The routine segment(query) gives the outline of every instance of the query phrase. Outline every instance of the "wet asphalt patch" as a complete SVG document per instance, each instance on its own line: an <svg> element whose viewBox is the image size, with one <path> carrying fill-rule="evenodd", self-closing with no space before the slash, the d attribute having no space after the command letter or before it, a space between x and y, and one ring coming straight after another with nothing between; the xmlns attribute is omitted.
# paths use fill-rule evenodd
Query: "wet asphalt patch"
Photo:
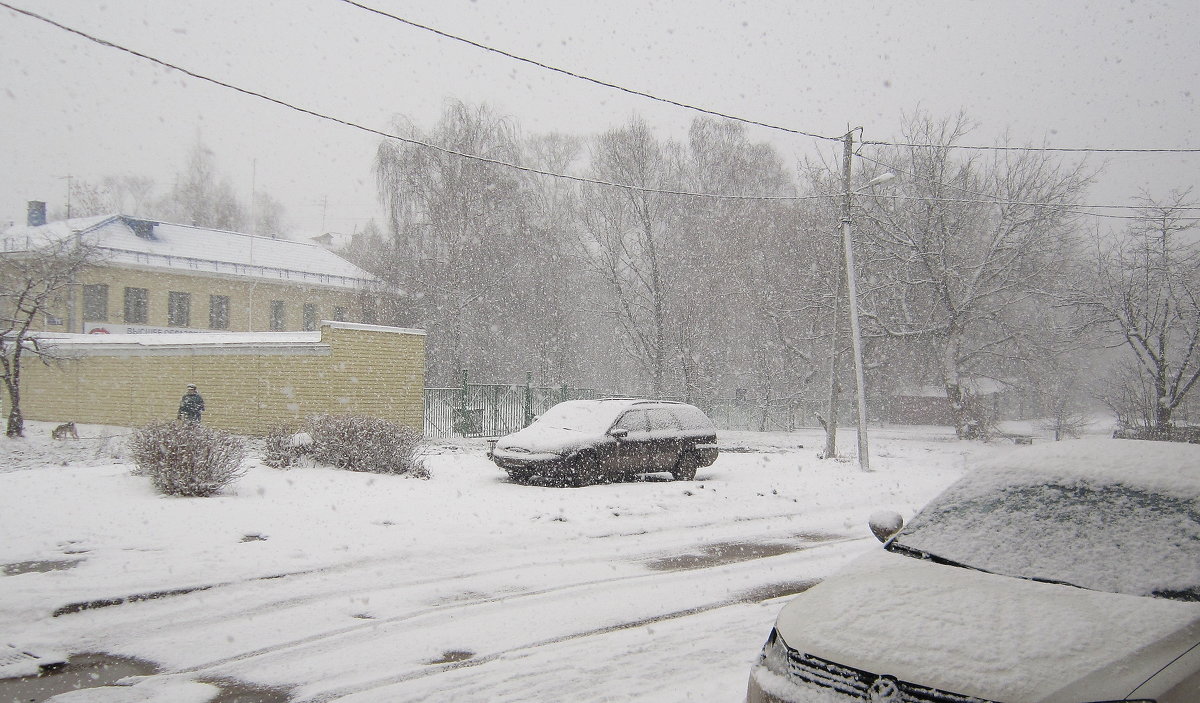
<svg viewBox="0 0 1200 703"><path fill-rule="evenodd" d="M805 550L826 542L841 539L840 535L820 533L801 533L794 536L802 542L727 542L705 545L698 552L668 556L645 562L648 568L659 571L678 571L712 567L769 557Z"/></svg>
<svg viewBox="0 0 1200 703"><path fill-rule="evenodd" d="M0 574L7 576L13 576L26 573L41 573L71 569L81 563L83 559L66 559L62 560L44 560L17 562L0 565Z"/></svg>
<svg viewBox="0 0 1200 703"><path fill-rule="evenodd" d="M119 680L131 676L143 676L156 673L157 667L152 663L137 659L100 653L83 653L71 657L66 663L44 671L39 675L0 679L0 700L27 703L38 703L59 694L81 689L112 685Z"/></svg>
<svg viewBox="0 0 1200 703"><path fill-rule="evenodd" d="M456 663L466 661L475 656L475 652L467 650L448 650L437 659L427 662L428 665L435 665Z"/></svg>
<svg viewBox="0 0 1200 703"><path fill-rule="evenodd" d="M144 660L101 653L83 653L71 656L67 662L34 676L0 679L0 701L19 701L23 703L39 703L57 695L78 690L111 686L128 677L146 677L160 673L157 666ZM200 682L216 686L221 690L209 703L287 703L290 697L287 689L249 684L234 680L218 678L202 678Z"/></svg>

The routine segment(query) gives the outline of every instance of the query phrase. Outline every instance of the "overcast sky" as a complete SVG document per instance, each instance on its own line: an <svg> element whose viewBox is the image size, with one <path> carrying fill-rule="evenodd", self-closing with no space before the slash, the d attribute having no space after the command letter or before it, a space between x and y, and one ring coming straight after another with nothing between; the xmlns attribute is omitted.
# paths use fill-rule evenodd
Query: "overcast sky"
<svg viewBox="0 0 1200 703"><path fill-rule="evenodd" d="M1070 147L1200 148L1196 92L1200 92L1200 2L1043 2L895 2L672 0L664 2L545 0L361 0L394 15L551 65L665 98L786 127L834 137L861 125L867 139L895 139L902 115L920 108L940 118L964 110L979 126L967 141L989 145L1006 131L1014 142ZM46 200L52 210L65 207L66 175L91 181L115 173L151 176L166 191L198 136L215 152L219 167L246 199L254 185L280 199L297 231L352 231L378 212L371 163L380 137L299 113L186 76L0 7L0 223L24 221L26 200ZM107 2L3 0L84 32L210 77L373 129L388 130L394 115L406 115L422 128L433 127L447 98L487 103L498 113L513 116L525 133L598 133L640 114L664 137L680 137L697 114L540 69L411 27L337 0L111 0ZM1126 204L1141 188L1157 195L1196 184L1199 155L1116 155L1091 159L1108 164L1089 201ZM837 152L838 145L754 127L750 138L775 143L789 161Z"/></svg>

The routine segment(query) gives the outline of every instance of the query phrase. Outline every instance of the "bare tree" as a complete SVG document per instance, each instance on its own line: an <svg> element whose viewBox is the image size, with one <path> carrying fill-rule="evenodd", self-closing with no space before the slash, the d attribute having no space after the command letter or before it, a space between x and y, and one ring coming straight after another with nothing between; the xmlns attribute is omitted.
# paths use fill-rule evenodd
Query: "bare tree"
<svg viewBox="0 0 1200 703"><path fill-rule="evenodd" d="M970 384L971 375L1005 376L1025 361L1028 350L1037 346L1043 332L1036 310L1044 304L1064 260L1069 256L1073 222L1071 211L1090 179L1081 166L1067 168L1042 152L994 152L995 157L963 156L952 147L970 128L965 117L939 121L920 115L908 121L903 142L924 145L885 150L875 159L902 173L897 193L867 198L861 245L867 248L862 276L873 291L864 298L864 321L872 333L923 345L930 355L932 370L945 387L960 439L986 435L988 419Z"/></svg>
<svg viewBox="0 0 1200 703"><path fill-rule="evenodd" d="M154 183L152 179L130 175L119 176L107 175L94 182L79 178L70 178L67 206L63 208L53 208L48 219L54 220L120 213L135 216L149 216L154 206L153 199Z"/></svg>
<svg viewBox="0 0 1200 703"><path fill-rule="evenodd" d="M1127 366L1112 385L1121 392L1108 394L1107 400L1127 422L1159 429L1169 429L1174 412L1200 380L1200 242L1186 234L1197 226L1200 220L1190 214L1196 205L1189 190L1172 192L1166 200L1157 201L1145 195L1140 198L1139 220L1114 242L1098 235L1091 262L1067 299L1080 311L1079 330L1096 331L1130 350L1137 374Z"/></svg>
<svg viewBox="0 0 1200 703"><path fill-rule="evenodd" d="M252 234L275 238L282 237L286 230L285 208L279 201L270 194L261 190L254 193L254 206L253 211Z"/></svg>
<svg viewBox="0 0 1200 703"><path fill-rule="evenodd" d="M385 140L377 150L376 173L380 197L388 213L389 241L385 252L368 269L407 292L420 323L428 330L429 377L436 382L453 383L463 367L486 375L509 376L543 365L526 350L542 358L552 354L539 344L551 339L554 346L565 341L559 309L562 299L546 291L547 277L556 269L554 244L542 238L555 232L538 215L538 193L529 176L508 167L406 143ZM517 127L511 119L495 115L488 107L449 102L437 127L420 138L458 152L511 163L523 163L527 156ZM401 132L418 134L413 125L399 124Z"/></svg>
<svg viewBox="0 0 1200 703"><path fill-rule="evenodd" d="M40 317L60 313L59 307L64 299L69 297L80 273L98 260L99 251L76 234L32 243L25 251L5 251L0 257L0 336L0 372L8 398L7 437L24 436L24 420L21 408L21 367L29 356L48 365L59 358L43 338L33 331Z"/></svg>
<svg viewBox="0 0 1200 703"><path fill-rule="evenodd" d="M634 117L625 127L608 131L594 141L591 156L592 175L599 180L630 185L638 188L586 187L578 214L581 253L593 272L602 278L613 302L609 314L619 326L625 349L637 362L655 397L665 395L671 344L671 321L676 313L670 310L669 289L674 282L668 270L672 256L669 220L674 202L668 195L641 189L669 189L677 187L679 179L678 145L660 143L643 120Z"/></svg>
<svg viewBox="0 0 1200 703"><path fill-rule="evenodd" d="M749 196L745 198L689 198L676 208L670 221L679 244L672 269L679 282L672 290L672 307L676 312L679 364L686 399L705 405L722 391L735 387L752 389L761 407L760 425L765 422L771 400L793 397L809 374L811 355L801 332L809 322L794 294L808 289L814 256L805 228L799 227L796 208L790 202L754 198L750 196L794 196L795 184L773 146L748 141L744 124L701 118L692 121L683 161L682 182L688 191Z"/></svg>
<svg viewBox="0 0 1200 703"><path fill-rule="evenodd" d="M198 137L190 152L183 171L178 174L174 186L157 209L169 219L185 224L235 231L242 229L245 223L244 210L237 197L231 182L218 171L214 152Z"/></svg>

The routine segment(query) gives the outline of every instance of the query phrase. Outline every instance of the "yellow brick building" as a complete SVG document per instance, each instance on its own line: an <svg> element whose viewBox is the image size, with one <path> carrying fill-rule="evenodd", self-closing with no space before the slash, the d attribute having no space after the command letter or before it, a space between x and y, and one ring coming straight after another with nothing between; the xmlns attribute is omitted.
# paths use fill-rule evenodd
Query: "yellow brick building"
<svg viewBox="0 0 1200 703"><path fill-rule="evenodd" d="M0 233L0 255L22 257L53 241L76 241L96 249L96 259L32 327L66 361L50 367L27 355L22 366L22 409L26 419L133 426L174 418L186 383L197 383L207 403L204 424L251 435L321 413L357 413L423 429L424 331L375 326L374 305L383 287L371 274L315 244L111 215L45 223L43 203L31 203L29 224Z"/></svg>
<svg viewBox="0 0 1200 703"><path fill-rule="evenodd" d="M131 427L174 418L187 383L196 383L206 402L204 424L243 434L261 434L273 426L291 424L320 413L352 413L386 419L422 431L424 411L424 331L327 321L317 331L284 333L55 335L50 339L55 355L67 360L51 367L35 362L24 365L22 407L26 419L60 422L70 421Z"/></svg>
<svg viewBox="0 0 1200 703"><path fill-rule="evenodd" d="M316 244L112 215L44 223L34 214L28 226L4 231L0 251L16 256L47 241L74 237L97 249L98 259L34 325L37 330L69 333L138 333L194 331L235 332L316 330L321 319L375 324L374 308L382 283L365 271Z"/></svg>

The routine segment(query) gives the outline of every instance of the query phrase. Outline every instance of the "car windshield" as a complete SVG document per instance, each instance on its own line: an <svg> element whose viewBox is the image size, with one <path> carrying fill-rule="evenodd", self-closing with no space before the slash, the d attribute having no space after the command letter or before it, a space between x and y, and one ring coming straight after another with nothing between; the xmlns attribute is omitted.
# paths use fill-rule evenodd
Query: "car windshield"
<svg viewBox="0 0 1200 703"><path fill-rule="evenodd" d="M593 433L602 433L608 430L622 409L608 404L592 402L576 402L568 401L554 406L538 418L535 424L539 426Z"/></svg>
<svg viewBox="0 0 1200 703"><path fill-rule="evenodd" d="M1112 483L1093 484L1079 480L1067 484L1013 485L981 492L973 488L967 480L950 488L922 511L888 544L891 551L959 566L1021 578L1065 584L1107 592L1195 601L1200 600L1200 503L1195 499Z"/></svg>

